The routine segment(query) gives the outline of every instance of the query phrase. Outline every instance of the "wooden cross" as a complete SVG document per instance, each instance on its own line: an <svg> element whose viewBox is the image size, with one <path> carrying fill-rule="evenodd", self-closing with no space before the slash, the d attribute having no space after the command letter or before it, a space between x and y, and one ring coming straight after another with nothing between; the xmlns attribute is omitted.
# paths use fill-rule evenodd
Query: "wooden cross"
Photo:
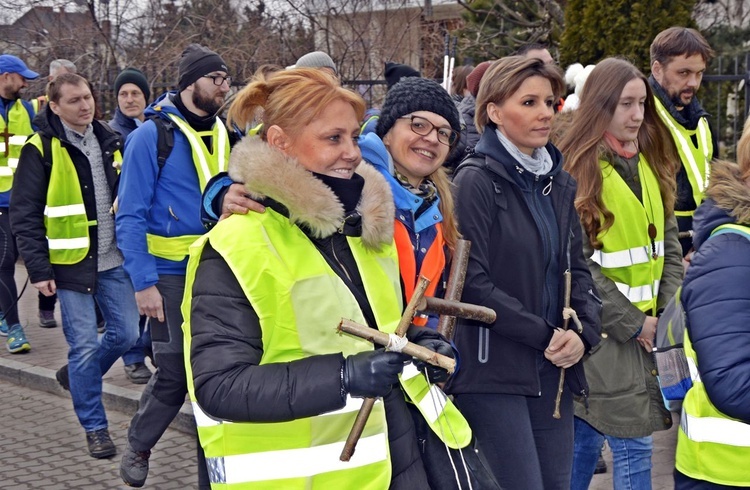
<svg viewBox="0 0 750 490"><path fill-rule="evenodd" d="M421 275L413 294L394 333L403 338L417 311L441 314L441 318L449 316L478 320L487 323L494 323L496 316L494 310L477 305L462 303L453 298L460 297L466 272L470 242L459 240L466 243L456 247L457 255L451 268L446 299L442 299L424 296L430 281ZM354 452L357 443L363 431L375 402L375 398L365 398L340 456L340 461L349 461ZM455 360L415 344L407 342L402 352L422 361L445 369L452 374L455 368ZM389 346L390 336L383 332L343 318L338 327L339 331L353 335L383 346ZM452 325L448 334L452 337Z"/></svg>
<svg viewBox="0 0 750 490"><path fill-rule="evenodd" d="M10 133L9 130L7 123L6 123L2 134L4 138L5 148L5 155L6 159L9 155L10 149L10 137L15 136L15 134Z"/></svg>

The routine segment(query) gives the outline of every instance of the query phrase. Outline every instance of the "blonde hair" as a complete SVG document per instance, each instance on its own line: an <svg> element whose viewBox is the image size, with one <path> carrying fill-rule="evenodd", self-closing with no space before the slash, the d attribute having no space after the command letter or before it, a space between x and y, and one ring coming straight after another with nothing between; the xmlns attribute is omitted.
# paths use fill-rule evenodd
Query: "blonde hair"
<svg viewBox="0 0 750 490"><path fill-rule="evenodd" d="M746 181L750 178L750 118L748 118L745 123L742 135L737 145L737 161L741 174L741 178Z"/></svg>
<svg viewBox="0 0 750 490"><path fill-rule="evenodd" d="M310 123L329 105L334 101L341 100L351 105L355 112L358 121L363 119L365 110L365 102L362 97L350 90L342 88L335 77L319 69L300 68L281 71L268 75L259 71L253 80L237 94L228 112L228 124L244 127L251 123L258 112L262 111L261 119L263 126L259 134L265 141L267 128L276 124L290 134L297 134Z"/></svg>

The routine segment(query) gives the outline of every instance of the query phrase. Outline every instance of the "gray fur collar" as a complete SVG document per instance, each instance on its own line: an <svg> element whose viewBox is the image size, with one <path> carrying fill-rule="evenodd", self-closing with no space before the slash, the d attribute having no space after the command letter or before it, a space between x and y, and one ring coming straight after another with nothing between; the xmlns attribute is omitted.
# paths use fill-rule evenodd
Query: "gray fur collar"
<svg viewBox="0 0 750 490"><path fill-rule="evenodd" d="M344 222L344 208L332 190L321 181L317 179L296 160L288 157L256 137L245 137L235 145L230 155L229 174L234 181L244 183L248 194L252 199L259 200L268 197L284 205L289 210L289 218L293 223L307 226L315 238L324 238L336 233ZM357 209L362 217L362 241L367 248L378 250L382 245L392 243L395 211L394 201L388 183L373 166L362 161L355 171L366 180Z"/></svg>
<svg viewBox="0 0 750 490"><path fill-rule="evenodd" d="M715 160L712 166L709 186L706 191L706 195L715 201L717 206L725 210L735 217L738 223L750 223L750 189L745 182L741 180L739 167L733 163L717 160Z"/></svg>

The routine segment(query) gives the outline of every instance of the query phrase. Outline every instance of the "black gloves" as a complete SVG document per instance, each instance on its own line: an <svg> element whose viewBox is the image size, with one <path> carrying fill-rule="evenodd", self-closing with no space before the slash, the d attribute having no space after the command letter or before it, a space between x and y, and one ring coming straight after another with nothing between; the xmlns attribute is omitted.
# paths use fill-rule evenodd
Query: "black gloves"
<svg viewBox="0 0 750 490"><path fill-rule="evenodd" d="M415 339L416 344L443 355L450 358L454 358L454 352L450 344L446 341L439 338L427 338L424 337ZM414 364L418 369L426 374L429 381L432 383L445 382L450 376L449 372L443 368L415 359Z"/></svg>
<svg viewBox="0 0 750 490"><path fill-rule="evenodd" d="M411 357L401 353L389 352L382 350L377 350L358 353L345 358L342 368L342 379L343 389L352 396L359 397L381 397L386 395L390 392L392 385L398 383L398 376L402 371L405 362L409 361Z"/></svg>
<svg viewBox="0 0 750 490"><path fill-rule="evenodd" d="M450 358L455 358L455 353L450 343L441 335L436 330L411 324L407 333L407 336L411 342L443 355ZM451 376L445 369L414 359L414 365L421 371L425 373L431 383L444 382Z"/></svg>

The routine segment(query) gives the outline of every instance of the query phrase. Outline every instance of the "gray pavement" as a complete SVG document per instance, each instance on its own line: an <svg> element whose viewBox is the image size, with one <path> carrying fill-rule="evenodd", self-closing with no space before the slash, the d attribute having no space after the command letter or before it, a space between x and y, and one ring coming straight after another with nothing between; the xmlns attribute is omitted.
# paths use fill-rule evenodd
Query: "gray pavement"
<svg viewBox="0 0 750 490"><path fill-rule="evenodd" d="M54 377L55 371L67 362L67 345L60 326L50 329L39 328L37 291L29 284L19 303L20 318L32 348L29 353L12 355L1 345L0 350L0 411L4 421L0 445L0 489L86 489L125 488L119 477L119 460L126 443L126 432L144 386L131 384L124 373L120 359L104 377L104 398L112 436L119 454L110 460L96 460L87 455L84 433L75 416L69 394L60 387ZM191 409L187 402L178 417L152 452L150 473L145 488L162 489L197 488L197 471L195 465L195 435ZM675 425L671 430L655 433L652 481L654 490L673 489L672 477L678 415L674 413ZM594 476L590 490L612 490L612 473L611 454L608 449L603 453L608 465L608 473ZM16 281L20 292L27 277L25 268L19 263L16 269ZM61 322L58 304L56 315L59 326Z"/></svg>

